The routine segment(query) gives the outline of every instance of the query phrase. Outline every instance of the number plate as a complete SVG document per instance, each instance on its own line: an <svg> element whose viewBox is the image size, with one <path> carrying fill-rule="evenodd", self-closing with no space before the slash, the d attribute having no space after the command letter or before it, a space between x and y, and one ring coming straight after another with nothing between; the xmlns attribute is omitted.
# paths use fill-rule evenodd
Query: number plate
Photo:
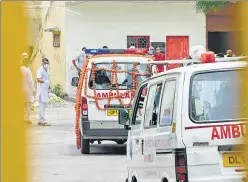
<svg viewBox="0 0 248 182"><path fill-rule="evenodd" d="M118 110L114 109L111 109L107 110L107 116L118 116ZM129 114L131 114L131 109L128 110Z"/></svg>
<svg viewBox="0 0 248 182"><path fill-rule="evenodd" d="M246 164L246 162L243 154L241 153L223 153L223 166L226 167L244 167Z"/></svg>
<svg viewBox="0 0 248 182"><path fill-rule="evenodd" d="M109 109L108 111L107 109L107 116L118 116L118 110L113 109Z"/></svg>

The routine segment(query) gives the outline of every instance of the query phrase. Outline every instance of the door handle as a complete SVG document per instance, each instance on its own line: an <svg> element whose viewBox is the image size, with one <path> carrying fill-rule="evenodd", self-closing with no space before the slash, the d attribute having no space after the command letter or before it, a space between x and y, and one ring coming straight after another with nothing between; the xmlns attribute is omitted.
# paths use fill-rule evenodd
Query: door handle
<svg viewBox="0 0 248 182"><path fill-rule="evenodd" d="M143 156L144 154L144 139L142 139L141 142L141 150Z"/></svg>

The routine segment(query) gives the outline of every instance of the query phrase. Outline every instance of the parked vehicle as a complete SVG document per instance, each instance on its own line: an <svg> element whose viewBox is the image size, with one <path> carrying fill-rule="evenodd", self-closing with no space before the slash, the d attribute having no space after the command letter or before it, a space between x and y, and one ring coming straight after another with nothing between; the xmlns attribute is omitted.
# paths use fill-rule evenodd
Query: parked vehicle
<svg viewBox="0 0 248 182"><path fill-rule="evenodd" d="M149 62L152 57L144 55L147 54L147 50L134 49L130 50L92 49L86 51L90 56L85 63L85 67L82 75L81 86L78 90L78 96L81 100L80 111L80 121L75 121L79 123L80 131L79 135L81 141L80 146L82 154L89 154L90 144L96 141L100 144L104 140L114 141L118 144L124 144L127 139L127 130L124 129L123 125L119 125L118 120L118 116L119 108L131 108L131 107L135 92L139 82L140 82L149 76L150 72L147 65L140 65L132 62ZM76 82L72 82L72 86L77 86ZM73 78L74 81L78 79Z"/></svg>
<svg viewBox="0 0 248 182"><path fill-rule="evenodd" d="M163 64L178 63L187 63L182 67L166 71L150 78L142 82L137 90L132 108L130 116L126 109L121 109L119 113L119 123L125 126L128 131L127 154L128 182L200 182L198 181L211 182L215 181L222 182L240 182L244 176L244 167L247 163L243 155L244 146L242 140L247 134L247 128L244 122L248 120L244 115L239 112L247 109L247 105L241 105L239 102L239 84L246 84L240 75L247 69L247 63L243 61L236 61L241 59L240 57L224 58L216 58L211 54L207 53L202 56L201 62L197 60L164 61Z"/></svg>

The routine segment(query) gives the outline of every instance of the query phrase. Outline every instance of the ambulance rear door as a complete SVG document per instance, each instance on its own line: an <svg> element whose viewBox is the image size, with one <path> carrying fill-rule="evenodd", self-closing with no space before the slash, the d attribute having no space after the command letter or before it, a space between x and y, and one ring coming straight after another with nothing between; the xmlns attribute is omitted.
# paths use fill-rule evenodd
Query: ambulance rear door
<svg viewBox="0 0 248 182"><path fill-rule="evenodd" d="M85 81L85 90L87 87L87 93L86 91L87 96L88 106L88 118L91 123L92 128L95 122L97 127L101 122L101 129L123 128L123 126L118 124L118 109L123 107L123 106L128 104L131 112L132 100L133 96L134 98L134 93L131 93L130 90L131 89L130 85L122 84L129 75L125 73L118 73L117 78L114 77L112 72L106 71L107 69L112 69L113 63L104 62L102 63L96 63L94 67L96 69L105 68L106 70L99 70L94 72L95 74L94 79L91 69L88 74L88 79L87 84ZM118 70L127 70L127 65L118 62L116 66L119 66ZM116 98L109 99L114 96L121 96L120 100Z"/></svg>

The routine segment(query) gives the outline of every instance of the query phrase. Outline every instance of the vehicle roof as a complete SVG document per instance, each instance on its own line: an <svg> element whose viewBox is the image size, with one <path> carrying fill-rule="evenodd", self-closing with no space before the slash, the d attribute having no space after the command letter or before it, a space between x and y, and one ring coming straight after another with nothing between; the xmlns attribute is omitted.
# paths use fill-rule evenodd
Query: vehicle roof
<svg viewBox="0 0 248 182"><path fill-rule="evenodd" d="M198 64L194 64L187 66L177 68L166 71L152 76L150 79L154 78L168 74L177 73L190 73L192 74L196 72L203 71L219 70L228 69L235 68L233 69L243 68L247 66L248 65L247 62L243 61L234 61L230 62L218 62L214 63ZM145 82L144 80L143 82Z"/></svg>

